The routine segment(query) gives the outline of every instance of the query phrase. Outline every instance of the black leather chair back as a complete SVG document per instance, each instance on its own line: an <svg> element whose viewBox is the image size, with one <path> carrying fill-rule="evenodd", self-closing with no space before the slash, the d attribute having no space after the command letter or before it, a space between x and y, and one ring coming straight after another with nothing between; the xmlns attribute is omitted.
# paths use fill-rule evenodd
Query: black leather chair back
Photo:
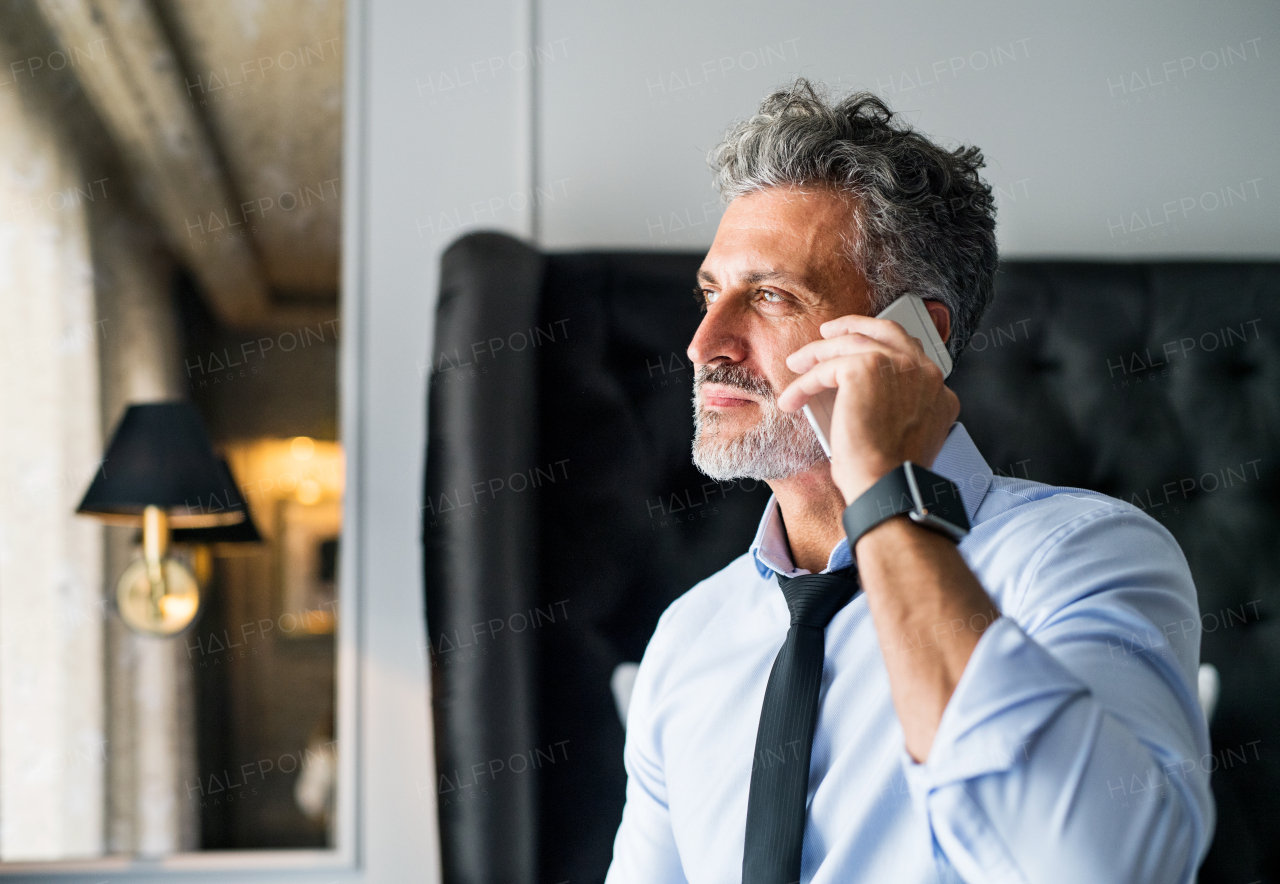
<svg viewBox="0 0 1280 884"><path fill-rule="evenodd" d="M691 290L700 254L620 253L542 254L505 235L476 233L457 242L444 257L430 389L423 518L426 604L431 652L441 834L446 882L602 881L624 801L623 732L609 689L617 664L639 659L660 614L678 595L746 550L769 491L757 482L710 482L690 465L692 372L684 351L701 317ZM1140 505L1174 532L1192 564L1204 614L1204 657L1222 672L1222 696L1213 725L1219 829L1202 881L1248 881L1275 867L1276 759L1280 713L1270 701L1280 680L1273 611L1280 600L1276 454L1280 428L1280 266L1257 264L1117 264L1008 262L1001 267L994 307L952 376L965 424L995 470L1040 481L1093 488Z"/></svg>

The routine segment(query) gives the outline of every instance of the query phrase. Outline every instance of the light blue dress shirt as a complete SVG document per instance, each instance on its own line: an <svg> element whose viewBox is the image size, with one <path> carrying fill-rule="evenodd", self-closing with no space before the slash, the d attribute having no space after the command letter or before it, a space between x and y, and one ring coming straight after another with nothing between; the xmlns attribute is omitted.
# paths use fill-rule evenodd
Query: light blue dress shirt
<svg viewBox="0 0 1280 884"><path fill-rule="evenodd" d="M828 625L818 724L812 752L801 877L802 884L913 884L917 882L1123 884L1191 882L1207 848L1214 824L1207 729L1195 692L1201 625L1192 578L1178 544L1162 526L1133 506L1097 493L993 475L961 424L955 424L932 469L958 484L973 528L958 549L1003 614L981 637L947 706L927 760L917 765L905 751L875 625L860 593ZM789 628L789 613L773 572L796 575L775 501L770 499L751 550L679 598L664 612L642 659L628 710L624 758L628 779L624 816L616 837L607 884L740 883L752 757L768 674ZM940 623L935 634L888 636L893 647L924 655L954 624ZM832 550L828 571L851 563L847 539Z"/></svg>

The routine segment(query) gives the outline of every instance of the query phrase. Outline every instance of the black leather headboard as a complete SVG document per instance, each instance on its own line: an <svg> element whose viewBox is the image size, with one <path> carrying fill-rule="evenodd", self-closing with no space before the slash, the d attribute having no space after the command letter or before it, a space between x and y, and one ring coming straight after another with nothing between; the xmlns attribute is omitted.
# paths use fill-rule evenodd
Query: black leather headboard
<svg viewBox="0 0 1280 884"><path fill-rule="evenodd" d="M638 660L660 614L675 597L746 550L769 490L755 482L712 483L690 465L692 373L684 351L700 318L691 290L700 254L622 253L542 254L502 234L474 234L455 243L444 256L430 389L423 529L441 832L446 883L587 882L603 880L624 801L623 732L610 691L610 677L618 663ZM952 376L966 426L995 470L1040 481L1093 488L1140 505L1174 532L1192 565L1204 614L1203 658L1221 671L1221 698L1212 726L1219 829L1201 881L1249 881L1276 874L1280 723L1280 646L1274 641L1280 577L1280 264L1004 263L994 306Z"/></svg>

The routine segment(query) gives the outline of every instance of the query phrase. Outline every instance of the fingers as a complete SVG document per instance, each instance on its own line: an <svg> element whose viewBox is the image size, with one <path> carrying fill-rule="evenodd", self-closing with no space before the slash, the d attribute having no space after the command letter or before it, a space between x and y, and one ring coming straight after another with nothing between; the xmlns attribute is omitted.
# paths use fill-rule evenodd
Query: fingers
<svg viewBox="0 0 1280 884"><path fill-rule="evenodd" d="M823 323L819 330L824 339L834 338L844 334L860 333L888 343L905 343L913 339L898 322L888 319L883 319L857 314L849 314Z"/></svg>
<svg viewBox="0 0 1280 884"><path fill-rule="evenodd" d="M783 411L793 411L801 407L814 395L824 389L837 388L841 377L848 378L854 374L865 377L913 371L941 373L926 354L920 342L908 334L897 322L862 315L852 314L823 323L820 329L822 339L809 342L787 357L786 366L799 375L779 396L778 405Z"/></svg>
<svg viewBox="0 0 1280 884"><path fill-rule="evenodd" d="M787 357L786 364L794 372L803 373L821 361L855 353L874 350L892 355L903 370L928 360L920 343L908 335L894 321L882 320L897 329L897 334L876 329L883 337L866 334L865 330L853 331L810 342ZM825 334L829 322L822 327ZM850 318L867 319L867 317L845 317Z"/></svg>
<svg viewBox="0 0 1280 884"><path fill-rule="evenodd" d="M792 381L779 397L776 404L784 411L793 411L803 406L811 397L824 389L838 388L842 382L861 386L878 381L883 382L893 375L918 368L916 363L904 360L902 355L875 341L865 341L856 352L819 361L808 370Z"/></svg>
<svg viewBox="0 0 1280 884"><path fill-rule="evenodd" d="M839 386L839 359L834 359L821 362L792 381L778 398L777 405L783 412L792 412L804 406L810 398L825 389L833 389Z"/></svg>

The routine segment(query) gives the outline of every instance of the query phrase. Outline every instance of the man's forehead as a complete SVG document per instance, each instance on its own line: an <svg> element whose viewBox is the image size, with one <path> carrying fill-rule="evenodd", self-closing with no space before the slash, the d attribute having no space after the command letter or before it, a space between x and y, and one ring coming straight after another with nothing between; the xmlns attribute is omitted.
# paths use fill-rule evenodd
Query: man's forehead
<svg viewBox="0 0 1280 884"><path fill-rule="evenodd" d="M812 231L828 231L835 225L843 225L852 220L854 206L849 196L826 187L804 188L779 186L766 188L742 195L730 201L721 218L720 229L743 233L768 232L802 235Z"/></svg>
<svg viewBox="0 0 1280 884"><path fill-rule="evenodd" d="M811 289L828 284L846 272L845 229L848 222L847 206L837 196L828 192L800 192L776 188L739 197L732 202L722 219L699 275L699 280L721 284L739 281L749 284L767 280L803 285Z"/></svg>

